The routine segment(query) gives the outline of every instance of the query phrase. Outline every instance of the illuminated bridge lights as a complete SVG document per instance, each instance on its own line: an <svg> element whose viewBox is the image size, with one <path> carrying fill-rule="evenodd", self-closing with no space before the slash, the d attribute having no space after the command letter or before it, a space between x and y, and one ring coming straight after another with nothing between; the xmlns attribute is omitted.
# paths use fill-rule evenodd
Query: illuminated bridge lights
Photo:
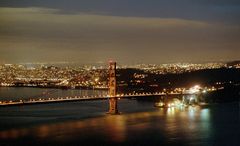
<svg viewBox="0 0 240 146"><path fill-rule="evenodd" d="M45 99L43 98L35 98L37 99L32 98L26 99L23 103L23 100L15 101L0 101L0 105L11 105L16 104L14 105L20 104L18 105L22 104L27 103L25 104L38 103L42 103L53 102L62 101L87 100L104 99L117 97L117 99L123 98L126 97L132 97L136 96L136 97L160 95L166 95L166 93L160 92L156 92L152 93L148 92L149 93L131 93L123 94L125 93L119 94L115 95L117 96L104 95L100 94L102 95L81 96L75 96L59 97L53 98L55 97L50 97ZM177 92L172 92L168 95L182 95L182 94L186 95L190 95L199 94L194 92L189 93ZM206 87L204 91L203 89L200 93L204 93L207 92L207 88ZM194 89L195 90L199 88L198 86L194 86L193 90ZM217 89L215 88L215 90L219 90ZM211 88L210 88L211 90L213 89Z"/></svg>

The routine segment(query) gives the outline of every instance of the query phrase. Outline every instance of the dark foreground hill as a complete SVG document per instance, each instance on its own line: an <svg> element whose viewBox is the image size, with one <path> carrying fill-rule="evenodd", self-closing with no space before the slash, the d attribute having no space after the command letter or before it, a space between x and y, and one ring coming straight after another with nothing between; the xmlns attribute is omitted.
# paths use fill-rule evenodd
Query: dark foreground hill
<svg viewBox="0 0 240 146"><path fill-rule="evenodd" d="M183 73L179 74L160 74L162 75L148 73L142 70L132 69L124 69L118 70L119 77L117 77L119 86L118 89L119 92L158 92L165 88L170 90L175 88L182 87L188 88L197 84L202 86L212 87L210 86L218 87L222 87L226 88L220 92L222 93L213 93L215 98L219 97L220 95L223 97L228 97L224 99L235 98L233 97L239 96L240 74L240 69L232 68L221 68L219 69L213 69L201 70L190 72ZM141 74L145 76L144 78L136 78L135 74ZM229 97L231 95L229 94L233 94L233 96ZM214 98L211 100L215 100Z"/></svg>

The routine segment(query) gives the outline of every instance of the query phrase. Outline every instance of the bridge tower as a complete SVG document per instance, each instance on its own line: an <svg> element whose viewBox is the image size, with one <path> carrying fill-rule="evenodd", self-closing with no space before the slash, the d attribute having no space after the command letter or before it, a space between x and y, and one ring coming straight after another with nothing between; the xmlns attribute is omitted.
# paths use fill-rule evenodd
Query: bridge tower
<svg viewBox="0 0 240 146"><path fill-rule="evenodd" d="M118 100L116 96L117 91L117 87L116 72L116 62L110 61L109 64L109 97L110 95L109 100L109 109L108 113L111 114L119 114L117 106L117 100Z"/></svg>

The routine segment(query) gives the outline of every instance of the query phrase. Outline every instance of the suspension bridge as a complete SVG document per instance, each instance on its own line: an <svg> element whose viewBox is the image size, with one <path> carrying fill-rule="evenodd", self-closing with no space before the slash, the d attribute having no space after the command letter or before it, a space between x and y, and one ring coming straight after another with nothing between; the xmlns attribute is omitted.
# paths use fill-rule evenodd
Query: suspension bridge
<svg viewBox="0 0 240 146"><path fill-rule="evenodd" d="M108 99L109 101L109 109L108 113L113 114L118 114L118 112L117 101L122 98L132 98L145 97L147 98L153 96L163 96L182 95L192 95L197 93L185 93L173 91L169 93L165 92L157 92L151 93L153 92L145 93L137 93L119 94L117 93L117 89L116 70L116 62L110 62L109 65L109 90L107 95L103 95L83 96L76 96L58 97L40 98L34 97L27 99L18 98L21 100L18 100L0 101L0 106L4 106L19 105L40 104L45 103L67 102L77 101L90 100L104 100Z"/></svg>
<svg viewBox="0 0 240 146"><path fill-rule="evenodd" d="M115 97L111 97L108 95L94 95L90 96L76 96L58 97L40 98L32 98L21 100L14 100L4 101L0 101L0 106L17 105L31 104L46 103L61 102L74 101L91 100L104 100L112 98L114 98ZM132 99L130 98L144 97L161 96L181 95L194 95L192 94L186 94L174 92L174 93L156 92L154 93L137 93L121 94L117 94L115 98L119 99L125 98Z"/></svg>

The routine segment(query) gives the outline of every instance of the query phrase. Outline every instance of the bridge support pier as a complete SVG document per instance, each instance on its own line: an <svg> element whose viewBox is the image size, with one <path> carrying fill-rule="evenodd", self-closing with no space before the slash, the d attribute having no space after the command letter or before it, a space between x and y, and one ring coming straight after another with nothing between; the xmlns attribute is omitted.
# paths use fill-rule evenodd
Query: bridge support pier
<svg viewBox="0 0 240 146"><path fill-rule="evenodd" d="M119 114L117 104L117 98L110 98L109 101L109 109L108 114Z"/></svg>

